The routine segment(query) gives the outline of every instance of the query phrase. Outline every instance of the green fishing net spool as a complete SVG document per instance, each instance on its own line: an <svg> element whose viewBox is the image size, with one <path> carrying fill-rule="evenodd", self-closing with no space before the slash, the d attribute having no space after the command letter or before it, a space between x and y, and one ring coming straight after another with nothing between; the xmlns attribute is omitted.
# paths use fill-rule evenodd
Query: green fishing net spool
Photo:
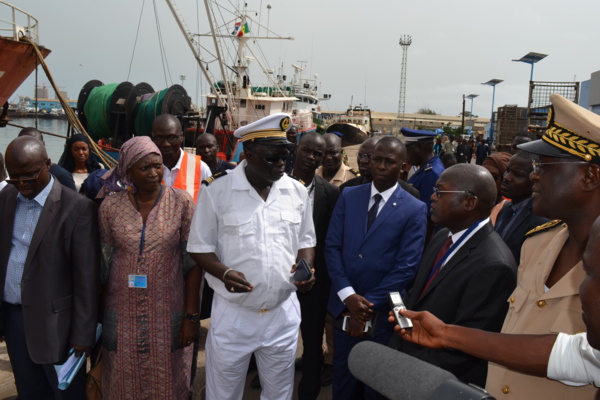
<svg viewBox="0 0 600 400"><path fill-rule="evenodd" d="M84 105L84 111L87 118L87 126L88 132L92 138L96 141L102 138L108 138L112 137L113 133L110 128L110 112L109 112L112 96L119 83L113 83L93 88L89 96Z"/></svg>
<svg viewBox="0 0 600 400"><path fill-rule="evenodd" d="M137 135L151 136L153 122L156 116L163 113L163 105L168 89L166 89L154 93L150 98L145 100L138 104L135 113L135 130Z"/></svg>

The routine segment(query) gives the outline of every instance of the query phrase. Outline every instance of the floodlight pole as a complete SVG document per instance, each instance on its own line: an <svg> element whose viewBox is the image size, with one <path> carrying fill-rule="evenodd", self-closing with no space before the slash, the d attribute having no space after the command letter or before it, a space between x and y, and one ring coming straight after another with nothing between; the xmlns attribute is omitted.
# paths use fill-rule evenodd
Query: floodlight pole
<svg viewBox="0 0 600 400"><path fill-rule="evenodd" d="M409 35L404 35L400 37L399 44L402 48L403 55L402 56L400 85L399 102L397 120L399 120L402 125L404 121L405 111L406 81L407 57L407 52L408 48L412 43L412 37ZM400 133L400 130L397 132Z"/></svg>

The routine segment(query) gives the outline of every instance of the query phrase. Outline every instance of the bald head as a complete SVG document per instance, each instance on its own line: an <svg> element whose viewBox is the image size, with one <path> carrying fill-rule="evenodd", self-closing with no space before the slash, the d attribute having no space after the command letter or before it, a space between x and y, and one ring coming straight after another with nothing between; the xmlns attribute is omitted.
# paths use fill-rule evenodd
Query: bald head
<svg viewBox="0 0 600 400"><path fill-rule="evenodd" d="M181 155L181 151L180 149L183 143L183 134L181 124L178 118L173 115L167 114L161 114L154 119L152 127L152 136L153 140L161 152L164 165L171 170L177 163Z"/></svg>
<svg viewBox="0 0 600 400"><path fill-rule="evenodd" d="M452 182L457 190L462 190L467 191L475 195L478 200L477 213L481 218L488 217L495 204L496 194L496 187L494 179L488 170L478 165L470 164L456 164L443 172L440 178L444 177L447 181Z"/></svg>
<svg viewBox="0 0 600 400"><path fill-rule="evenodd" d="M157 130L165 129L171 126L175 128L175 130L181 133L182 129L181 124L179 120L176 116L169 114L161 114L155 118L153 122L152 128L153 134Z"/></svg>
<svg viewBox="0 0 600 400"><path fill-rule="evenodd" d="M333 133L327 133L323 135L327 148L332 147L336 147L341 149L341 138L337 135Z"/></svg>
<svg viewBox="0 0 600 400"><path fill-rule="evenodd" d="M372 150L378 142L382 139L383 139L383 136L374 136L367 139L363 142L359 148L359 152L360 151L371 148Z"/></svg>
<svg viewBox="0 0 600 400"><path fill-rule="evenodd" d="M211 168L216 167L218 162L217 158L218 144L215 136L209 133L205 133L196 138L196 154L201 156L203 161L207 163Z"/></svg>
<svg viewBox="0 0 600 400"><path fill-rule="evenodd" d="M298 142L298 145L302 145L301 144L308 141L321 144L321 143L325 144L326 143L324 137L324 135L322 135L316 132L309 132L303 134Z"/></svg>
<svg viewBox="0 0 600 400"><path fill-rule="evenodd" d="M15 186L22 196L28 199L33 199L46 187L50 180L50 175L49 170L51 162L47 155L43 142L31 136L24 136L15 138L8 146L6 152L6 164L11 180L18 181Z"/></svg>
<svg viewBox="0 0 600 400"><path fill-rule="evenodd" d="M361 145L357 153L357 163L359 171L363 179L368 179L369 181L371 177L370 162L371 156L372 156L376 145L382 138L382 136L375 136L365 140Z"/></svg>
<svg viewBox="0 0 600 400"><path fill-rule="evenodd" d="M48 158L45 147L43 142L32 136L20 136L10 142L6 150L6 161L7 165L15 165L15 163L21 164L44 161Z"/></svg>
<svg viewBox="0 0 600 400"><path fill-rule="evenodd" d="M18 137L26 136L30 136L35 138L43 142L44 142L43 137L43 135L36 128L32 127L27 127L25 128L24 128L19 132Z"/></svg>
<svg viewBox="0 0 600 400"><path fill-rule="evenodd" d="M342 146L340 137L332 133L328 133L323 136L326 145L325 152L325 156L322 162L323 168L323 175L326 180L331 180L340 168L342 163Z"/></svg>
<svg viewBox="0 0 600 400"><path fill-rule="evenodd" d="M374 147L374 151L384 148L394 152L398 154L402 162L406 161L407 152L406 147L400 140L392 136L387 136L376 141L376 145ZM374 137L370 139L375 139Z"/></svg>

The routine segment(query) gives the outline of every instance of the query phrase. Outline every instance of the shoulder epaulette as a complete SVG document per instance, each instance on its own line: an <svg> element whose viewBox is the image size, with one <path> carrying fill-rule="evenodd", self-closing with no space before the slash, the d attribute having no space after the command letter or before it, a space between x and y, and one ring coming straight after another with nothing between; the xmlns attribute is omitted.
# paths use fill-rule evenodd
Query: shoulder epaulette
<svg viewBox="0 0 600 400"><path fill-rule="evenodd" d="M208 186L211 183L215 180L219 178L227 175L227 172L219 172L215 174L203 181L202 180L202 184L204 184Z"/></svg>
<svg viewBox="0 0 600 400"><path fill-rule="evenodd" d="M433 168L432 164L429 163L425 166L424 171L428 171L433 169Z"/></svg>
<svg viewBox="0 0 600 400"><path fill-rule="evenodd" d="M305 186L305 182L299 178L293 175L289 174L288 175L289 177L293 179L298 181L299 182L304 186Z"/></svg>
<svg viewBox="0 0 600 400"><path fill-rule="evenodd" d="M562 222L562 221L558 219L551 221L538 226L535 228L527 232L525 236L530 237L536 234L553 228L563 223Z"/></svg>
<svg viewBox="0 0 600 400"><path fill-rule="evenodd" d="M353 168L351 168L348 170L356 176L356 177L360 177L361 175L359 171Z"/></svg>

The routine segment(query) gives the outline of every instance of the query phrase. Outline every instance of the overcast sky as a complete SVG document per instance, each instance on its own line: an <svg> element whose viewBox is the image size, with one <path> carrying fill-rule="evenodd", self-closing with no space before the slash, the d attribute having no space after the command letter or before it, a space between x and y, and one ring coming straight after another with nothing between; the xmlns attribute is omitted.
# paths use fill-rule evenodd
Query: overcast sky
<svg viewBox="0 0 600 400"><path fill-rule="evenodd" d="M474 115L487 116L491 113L492 88L480 84L494 78L505 80L496 87L495 107L510 104L526 105L530 65L511 61L531 51L548 54L547 58L535 65L534 81L586 81L592 72L600 69L600 52L597 47L600 39L600 0L507 0L494 2L482 0L414 0L410 1L392 0L248 0L248 10L260 12L262 23L281 35L294 37L294 41L261 42L261 48L270 62L270 67L277 70L283 62L285 75L292 76L291 64L307 61L307 73L317 74L321 93L329 93L333 98L322 105L323 109L344 110L353 98L354 105L365 104L375 111L398 112L402 50L398 43L401 35L412 35L412 44L408 50L406 113L427 107L445 115L458 115L461 111L462 94L479 94L474 103ZM160 0L99 0L8 0L39 18L41 43L53 51L47 60L56 81L75 100L86 81L96 79L109 83L127 81L139 21L141 16L140 32L129 78L132 83L147 82L157 90L180 82L179 75L186 75L184 85L194 102L202 101L200 95L207 92L206 84L197 79L198 68L165 2ZM203 4L188 0L176 0L191 30L204 33L209 30ZM155 19L158 19L170 71L166 84ZM16 93L33 96L33 74ZM258 72L252 70L253 83L260 83ZM39 83L48 82L40 68ZM222 2L229 9L236 0Z"/></svg>

